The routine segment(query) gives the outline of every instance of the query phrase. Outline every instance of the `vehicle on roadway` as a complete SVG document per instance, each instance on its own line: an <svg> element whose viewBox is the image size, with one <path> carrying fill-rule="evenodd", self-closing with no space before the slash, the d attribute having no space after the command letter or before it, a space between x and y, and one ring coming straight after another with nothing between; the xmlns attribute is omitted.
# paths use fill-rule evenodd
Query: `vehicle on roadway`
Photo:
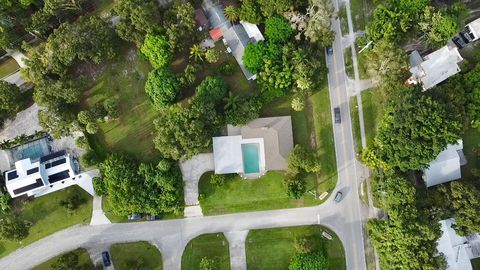
<svg viewBox="0 0 480 270"><path fill-rule="evenodd" d="M335 123L341 123L341 120L340 109L341 108L338 107L334 108L334 111Z"/></svg>
<svg viewBox="0 0 480 270"><path fill-rule="evenodd" d="M143 217L142 216L141 214L132 214L127 216L128 220L139 220Z"/></svg>
<svg viewBox="0 0 480 270"><path fill-rule="evenodd" d="M102 251L102 258L104 266L107 267L111 265L111 262L110 257L108 251L104 251L103 253Z"/></svg>
<svg viewBox="0 0 480 270"><path fill-rule="evenodd" d="M326 47L327 56L328 55L333 55L333 48L331 47Z"/></svg>
<svg viewBox="0 0 480 270"><path fill-rule="evenodd" d="M339 202L342 200L343 196L342 192L338 191L335 196L334 199L334 201L338 203Z"/></svg>

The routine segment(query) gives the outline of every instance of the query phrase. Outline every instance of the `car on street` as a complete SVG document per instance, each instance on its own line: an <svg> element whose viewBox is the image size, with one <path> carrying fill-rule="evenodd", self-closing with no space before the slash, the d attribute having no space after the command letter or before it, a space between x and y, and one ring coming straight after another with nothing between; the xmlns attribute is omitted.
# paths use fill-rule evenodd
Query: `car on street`
<svg viewBox="0 0 480 270"><path fill-rule="evenodd" d="M102 251L102 258L104 266L107 267L111 265L111 262L110 257L108 251L104 251L103 253Z"/></svg>
<svg viewBox="0 0 480 270"><path fill-rule="evenodd" d="M334 108L334 111L335 123L341 123L341 120L340 109L341 108L338 107Z"/></svg>
<svg viewBox="0 0 480 270"><path fill-rule="evenodd" d="M331 47L326 47L327 56L328 55L333 55L333 48Z"/></svg>
<svg viewBox="0 0 480 270"><path fill-rule="evenodd" d="M338 191L335 196L334 199L334 201L338 203L339 202L342 200L343 196L342 192Z"/></svg>
<svg viewBox="0 0 480 270"><path fill-rule="evenodd" d="M146 220L149 221L159 220L163 219L163 214L154 215L148 214L146 216Z"/></svg>
<svg viewBox="0 0 480 270"><path fill-rule="evenodd" d="M142 216L141 214L132 214L127 216L128 220L139 220L143 217Z"/></svg>

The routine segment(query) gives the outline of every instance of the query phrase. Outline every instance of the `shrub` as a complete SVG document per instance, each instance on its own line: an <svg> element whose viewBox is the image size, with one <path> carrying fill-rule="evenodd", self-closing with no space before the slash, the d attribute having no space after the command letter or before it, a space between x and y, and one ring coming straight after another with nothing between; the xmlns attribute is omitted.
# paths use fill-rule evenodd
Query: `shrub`
<svg viewBox="0 0 480 270"><path fill-rule="evenodd" d="M97 154L93 150L89 150L81 156L79 161L82 166L82 167L87 168L91 167L99 163L100 161L100 160Z"/></svg>
<svg viewBox="0 0 480 270"><path fill-rule="evenodd" d="M98 124L95 122L91 122L86 125L86 131L90 134L96 134L98 132L99 128Z"/></svg>
<svg viewBox="0 0 480 270"><path fill-rule="evenodd" d="M217 50L213 49L209 49L205 54L205 59L210 63L214 63L218 62L220 58L220 54Z"/></svg>
<svg viewBox="0 0 480 270"><path fill-rule="evenodd" d="M88 150L90 148L89 145L87 138L83 136L80 137L75 140L75 145L80 148L86 150Z"/></svg>
<svg viewBox="0 0 480 270"><path fill-rule="evenodd" d="M107 193L104 181L99 177L94 177L93 180L93 185L95 193L99 196L106 195Z"/></svg>
<svg viewBox="0 0 480 270"><path fill-rule="evenodd" d="M227 61L223 63L222 63L220 67L220 74L228 76L233 75L234 71L234 63L231 62L233 61Z"/></svg>
<svg viewBox="0 0 480 270"><path fill-rule="evenodd" d="M287 194L288 196L295 199L298 199L303 196L303 195L306 191L306 183L302 176L302 174L298 173L291 173L287 174L284 180L285 186L286 184Z"/></svg>
<svg viewBox="0 0 480 270"><path fill-rule="evenodd" d="M303 111L305 107L305 103L303 99L300 97L295 97L292 99L292 103L291 105L293 110L298 111Z"/></svg>
<svg viewBox="0 0 480 270"><path fill-rule="evenodd" d="M28 234L28 227L25 221L18 219L18 217L11 215L6 215L0 219L0 237L3 239L11 240L15 241L19 241L25 238Z"/></svg>
<svg viewBox="0 0 480 270"><path fill-rule="evenodd" d="M103 103L104 108L107 113L107 115L111 117L112 118L117 118L121 115L120 114L118 106L118 99L114 98L107 98Z"/></svg>
<svg viewBox="0 0 480 270"><path fill-rule="evenodd" d="M297 254L292 258L288 270L329 270L329 264L327 259L322 253L318 252L313 252L311 253L301 253Z"/></svg>
<svg viewBox="0 0 480 270"><path fill-rule="evenodd" d="M62 200L60 201L60 205L66 209L67 209L67 211L71 212L77 209L81 204L85 203L85 199L81 197L77 194L72 194L64 200Z"/></svg>
<svg viewBox="0 0 480 270"><path fill-rule="evenodd" d="M211 259L210 259L207 257L203 257L200 262L199 267L200 270L214 270L218 269L217 264L216 266L215 260Z"/></svg>
<svg viewBox="0 0 480 270"><path fill-rule="evenodd" d="M210 176L210 184L217 187L222 186L223 186L225 182L227 179L226 175L214 174Z"/></svg>
<svg viewBox="0 0 480 270"><path fill-rule="evenodd" d="M95 118L91 111L85 110L84 111L80 111L77 116L78 121L82 124L87 125L87 124L95 121Z"/></svg>

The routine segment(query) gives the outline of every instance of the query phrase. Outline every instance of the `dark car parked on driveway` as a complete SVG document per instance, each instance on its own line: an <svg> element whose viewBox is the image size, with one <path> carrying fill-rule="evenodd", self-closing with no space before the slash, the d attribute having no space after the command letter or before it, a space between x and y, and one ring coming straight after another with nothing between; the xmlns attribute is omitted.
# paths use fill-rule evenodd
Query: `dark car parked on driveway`
<svg viewBox="0 0 480 270"><path fill-rule="evenodd" d="M108 251L104 251L103 253L102 251L102 258L104 266L107 267L111 265L111 262L110 257Z"/></svg>
<svg viewBox="0 0 480 270"><path fill-rule="evenodd" d="M334 108L334 113L335 123L341 123L341 120L340 109L341 108L338 107Z"/></svg>

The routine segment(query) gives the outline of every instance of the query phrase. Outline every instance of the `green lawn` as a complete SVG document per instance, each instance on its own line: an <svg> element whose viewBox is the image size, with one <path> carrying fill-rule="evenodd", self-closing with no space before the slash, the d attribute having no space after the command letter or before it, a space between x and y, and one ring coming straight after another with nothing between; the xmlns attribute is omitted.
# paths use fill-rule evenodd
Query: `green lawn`
<svg viewBox="0 0 480 270"><path fill-rule="evenodd" d="M343 2L338 13L338 16L340 20L340 24L341 30L343 36L348 35L349 31L348 24L347 15L347 11L346 6Z"/></svg>
<svg viewBox="0 0 480 270"><path fill-rule="evenodd" d="M183 253L182 260L182 270L198 270L201 259L205 257L215 260L217 266L215 269L223 270L230 269L229 246L228 241L222 233L217 234L209 234L201 235L195 238L188 243Z"/></svg>
<svg viewBox="0 0 480 270"><path fill-rule="evenodd" d="M25 246L46 236L76 224L88 224L91 218L92 204L92 197L86 192L78 186L74 186L43 196L26 200L20 199L15 199L11 210L22 219L33 223L30 228L28 237L21 241L20 243L6 240L0 240L0 258L8 254L21 247ZM75 212L70 213L60 205L60 201L65 199L72 194L77 194L84 198L86 202L80 206Z"/></svg>
<svg viewBox="0 0 480 270"><path fill-rule="evenodd" d="M480 169L480 128L478 129L468 128L463 136L463 143L464 145L463 150L465 155L468 162L465 166L462 166L462 175L464 179L477 180L477 178L472 175L472 169L476 168L477 170Z"/></svg>
<svg viewBox="0 0 480 270"><path fill-rule="evenodd" d="M357 153L360 153L362 149L361 140L361 133L359 120L359 116L358 105L356 96L354 96L350 98L350 107L352 122L352 129L354 137L354 139L355 149Z"/></svg>
<svg viewBox="0 0 480 270"><path fill-rule="evenodd" d="M11 57L5 57L4 59L0 60L0 79L10 75L14 73L18 70L20 69L20 68L17 62Z"/></svg>
<svg viewBox="0 0 480 270"><path fill-rule="evenodd" d="M346 73L349 78L354 79L354 70L352 56L352 52L350 47L347 47L344 51L344 57Z"/></svg>
<svg viewBox="0 0 480 270"><path fill-rule="evenodd" d="M88 252L84 249L80 248L73 251L71 251L75 253L78 255L79 261L77 265L79 267L76 269L81 269L86 270L95 269L95 268L89 256ZM47 261L33 268L33 270L50 270L52 265L59 257L63 255L64 254L62 254Z"/></svg>
<svg viewBox="0 0 480 270"><path fill-rule="evenodd" d="M199 183L200 203L202 210L205 215L216 215L230 213L253 211L310 206L321 203L319 200L315 200L313 195L306 193L301 199L297 200L292 199L287 196L285 187L283 183L284 176L283 172L273 171L267 173L264 177L257 179L245 180L237 176L233 179L226 182L223 186L217 187L212 186L209 181L212 172L205 173L201 178ZM307 190L315 190L315 177L311 175L306 177L307 185Z"/></svg>
<svg viewBox="0 0 480 270"><path fill-rule="evenodd" d="M478 258L471 260L471 261L473 269L474 270L480 270L480 258Z"/></svg>
<svg viewBox="0 0 480 270"><path fill-rule="evenodd" d="M335 234L326 228L316 225L306 226L279 228L274 229L254 230L250 231L246 240L247 269L252 270L259 269L263 270L272 269L278 270L287 269L291 259L296 252L294 246L295 239L302 238L306 238L313 246L315 250L323 250L328 257L330 269L341 270L346 269L346 265L343 245ZM320 236L324 230L334 238L332 240L328 240Z"/></svg>
<svg viewBox="0 0 480 270"><path fill-rule="evenodd" d="M162 260L161 255L158 249L154 246L146 242L141 241L141 242L115 244L111 246L110 251L111 255L111 259L115 269L121 270L140 269L159 270L163 269Z"/></svg>
<svg viewBox="0 0 480 270"><path fill-rule="evenodd" d="M375 7L371 0L351 0L350 3L351 10L351 14L354 26L354 31L359 31L364 30L367 23L369 22L371 14ZM382 1L377 1L377 5L380 2Z"/></svg>
<svg viewBox="0 0 480 270"><path fill-rule="evenodd" d="M362 92L362 101L364 117L365 131L366 138L367 142L367 147L372 145L375 137L376 131L380 123L383 116L384 110L383 95L379 91L381 90L374 88L369 90Z"/></svg>
<svg viewBox="0 0 480 270"><path fill-rule="evenodd" d="M158 114L153 107L144 90L144 86L148 73L151 69L151 65L139 57L136 48L120 48L120 54L114 60L106 64L104 71L100 74L93 87L84 92L84 102L83 107L90 107L99 102L103 102L106 98L116 97L119 101L120 118L100 124L100 130L98 134L90 137L91 146L100 156L104 156L104 152L113 151L123 152L133 156L142 161L148 161L154 159L158 156L158 152L155 148L153 143L154 133L154 126L153 122Z"/></svg>
<svg viewBox="0 0 480 270"><path fill-rule="evenodd" d="M384 112L384 108L383 95L379 92L380 90L376 88L372 88L361 93L362 102L364 118L365 132L367 143L367 147L372 147L377 128L381 121ZM360 153L362 149L361 140L357 101L356 97L351 97L350 101L350 105L352 117L352 121L354 137L355 141L355 146L357 153Z"/></svg>

